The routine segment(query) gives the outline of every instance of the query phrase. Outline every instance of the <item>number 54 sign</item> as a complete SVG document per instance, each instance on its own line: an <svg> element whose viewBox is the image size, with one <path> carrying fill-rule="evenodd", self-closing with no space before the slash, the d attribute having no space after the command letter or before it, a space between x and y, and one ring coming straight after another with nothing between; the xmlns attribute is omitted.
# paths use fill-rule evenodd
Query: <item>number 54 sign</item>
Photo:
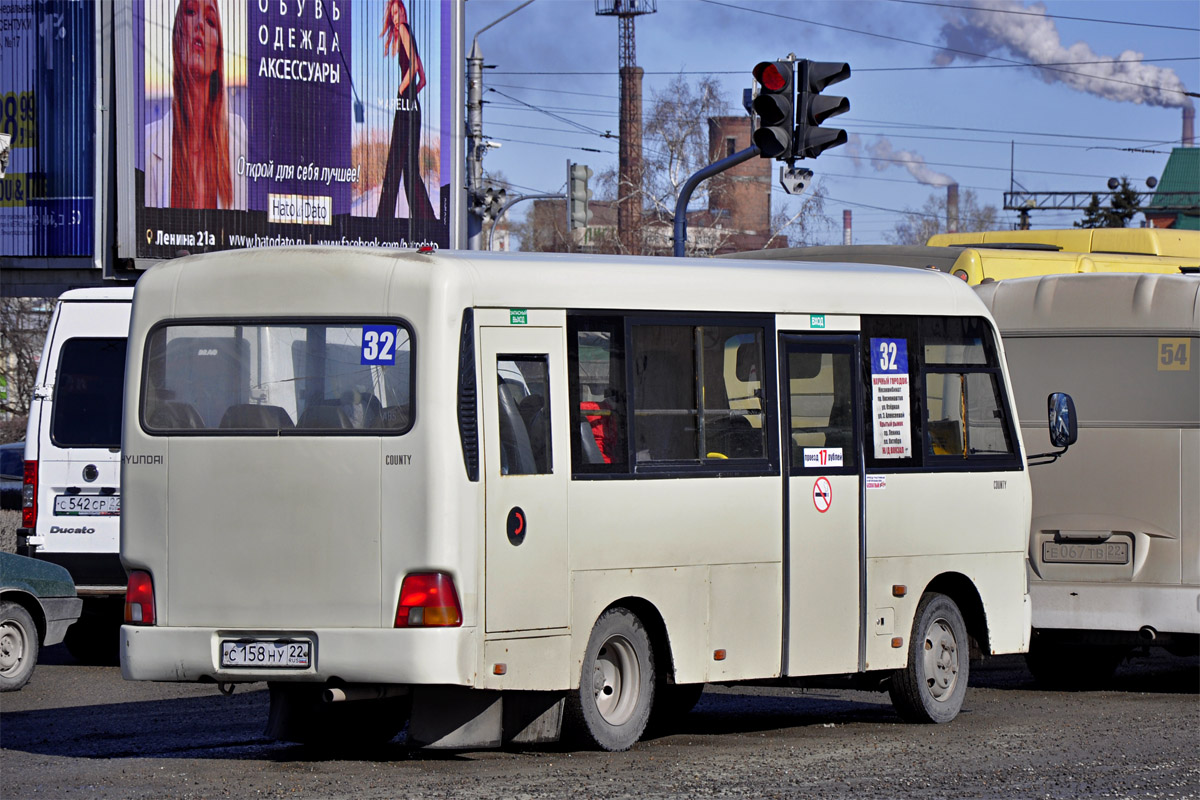
<svg viewBox="0 0 1200 800"><path fill-rule="evenodd" d="M1190 340L1186 338L1158 338L1157 367L1158 371L1188 371L1191 365L1190 354Z"/></svg>

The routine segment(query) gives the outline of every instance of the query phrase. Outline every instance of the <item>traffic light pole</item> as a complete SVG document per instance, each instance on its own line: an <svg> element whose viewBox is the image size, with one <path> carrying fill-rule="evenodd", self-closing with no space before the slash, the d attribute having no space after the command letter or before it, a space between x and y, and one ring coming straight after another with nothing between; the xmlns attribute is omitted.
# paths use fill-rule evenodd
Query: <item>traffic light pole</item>
<svg viewBox="0 0 1200 800"><path fill-rule="evenodd" d="M748 148L733 154L703 168L691 176L683 186L676 203L674 223L674 257L682 257L685 253L686 233L687 223L686 219L687 207L693 192L700 183L711 177L759 155L760 151L759 146L753 145Z"/></svg>
<svg viewBox="0 0 1200 800"><path fill-rule="evenodd" d="M489 231L487 248L488 252L492 250L494 233L497 226L509 208L518 203L526 200L545 199L565 199L566 195L562 193L555 194L543 194L523 195L515 198L509 201L502 206L496 216Z"/></svg>

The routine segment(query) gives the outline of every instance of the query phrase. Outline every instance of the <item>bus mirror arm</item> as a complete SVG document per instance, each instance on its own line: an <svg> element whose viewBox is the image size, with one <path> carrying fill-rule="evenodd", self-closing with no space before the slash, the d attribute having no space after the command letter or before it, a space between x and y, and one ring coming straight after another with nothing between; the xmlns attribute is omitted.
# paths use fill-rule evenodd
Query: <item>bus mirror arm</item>
<svg viewBox="0 0 1200 800"><path fill-rule="evenodd" d="M1054 392L1049 395L1047 400L1049 433L1052 447L1061 448L1055 452L1036 454L1027 457L1027 466L1033 466L1054 463L1076 442L1078 434L1076 413L1073 400L1069 394L1061 392Z"/></svg>

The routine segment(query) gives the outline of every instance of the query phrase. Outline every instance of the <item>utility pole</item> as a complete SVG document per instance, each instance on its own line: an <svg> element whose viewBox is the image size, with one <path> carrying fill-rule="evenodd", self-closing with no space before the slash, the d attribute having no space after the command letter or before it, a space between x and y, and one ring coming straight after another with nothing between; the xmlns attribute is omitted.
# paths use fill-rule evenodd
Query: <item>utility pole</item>
<svg viewBox="0 0 1200 800"><path fill-rule="evenodd" d="M476 37L467 59L467 168L466 173L468 198L467 233L468 250L481 250L483 219L477 200L482 189L482 157L487 148L482 135L482 85L483 57Z"/></svg>
<svg viewBox="0 0 1200 800"><path fill-rule="evenodd" d="M467 113L466 126L467 154L466 187L468 196L467 209L467 245L469 250L483 250L482 230L488 204L484 202L482 159L488 148L494 145L484 139L482 130L483 80L483 57L478 41L478 35L529 5L533 0L527 1L478 30L475 35L467 59Z"/></svg>

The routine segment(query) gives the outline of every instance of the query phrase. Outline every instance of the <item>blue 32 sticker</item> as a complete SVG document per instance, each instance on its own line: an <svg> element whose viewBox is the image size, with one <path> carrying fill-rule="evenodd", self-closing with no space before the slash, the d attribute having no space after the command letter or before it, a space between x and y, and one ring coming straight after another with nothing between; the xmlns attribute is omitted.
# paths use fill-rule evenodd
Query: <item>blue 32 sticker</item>
<svg viewBox="0 0 1200 800"><path fill-rule="evenodd" d="M362 334L361 365L395 365L398 326L391 325L363 325Z"/></svg>
<svg viewBox="0 0 1200 800"><path fill-rule="evenodd" d="M872 374L904 374L908 373L907 354L907 339L879 338L871 338L870 343L872 358Z"/></svg>

